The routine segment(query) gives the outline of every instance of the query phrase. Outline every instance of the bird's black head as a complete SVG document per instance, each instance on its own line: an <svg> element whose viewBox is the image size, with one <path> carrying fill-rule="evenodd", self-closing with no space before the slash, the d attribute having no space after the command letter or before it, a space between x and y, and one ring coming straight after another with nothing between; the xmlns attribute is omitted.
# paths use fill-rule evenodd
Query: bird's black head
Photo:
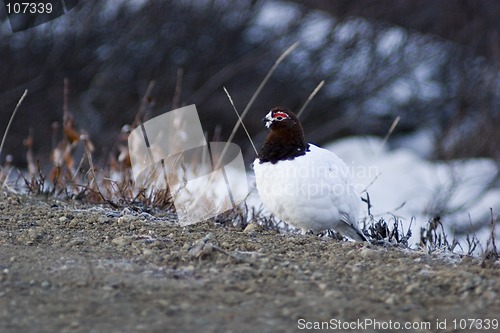
<svg viewBox="0 0 500 333"><path fill-rule="evenodd" d="M274 107L263 119L267 128L285 127L292 127L299 123L298 119L294 113L287 109L283 107Z"/></svg>
<svg viewBox="0 0 500 333"><path fill-rule="evenodd" d="M269 162L276 163L280 160L290 160L305 154L309 146L305 141L303 129L296 115L285 107L274 107L264 118L265 126L271 130L267 137L263 146L259 152L260 163Z"/></svg>

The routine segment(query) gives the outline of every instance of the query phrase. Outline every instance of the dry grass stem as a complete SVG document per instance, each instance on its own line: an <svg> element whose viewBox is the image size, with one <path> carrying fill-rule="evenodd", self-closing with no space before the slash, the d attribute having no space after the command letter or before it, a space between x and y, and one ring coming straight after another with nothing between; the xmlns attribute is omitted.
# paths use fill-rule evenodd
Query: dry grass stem
<svg viewBox="0 0 500 333"><path fill-rule="evenodd" d="M224 90L238 118L240 123L244 130L254 150L257 156L258 152L252 139L249 133L240 116L229 93L225 87L223 87Z"/></svg>
<svg viewBox="0 0 500 333"><path fill-rule="evenodd" d="M151 94L153 89L155 85L155 81L153 80L149 82L149 83L146 91L141 102L141 104L134 120L132 127L133 128L137 127L140 123L144 121L144 116L146 112L148 104L150 104L151 100Z"/></svg>
<svg viewBox="0 0 500 333"><path fill-rule="evenodd" d="M382 151L388 140L394 131L398 124L400 120L400 116L397 116L393 122L389 130L385 136L382 142L379 147L378 151L376 152L375 157L378 157L379 155Z"/></svg>
<svg viewBox="0 0 500 333"><path fill-rule="evenodd" d="M4 133L2 140L0 144L0 157L1 155L6 138L11 125L14 118L20 106L27 95L28 91L27 89L26 89L21 97L18 102L10 118Z"/></svg>
<svg viewBox="0 0 500 333"><path fill-rule="evenodd" d="M319 91L324 85L325 81L323 79L316 87L309 96L297 114L297 116L300 120L300 117L308 105L311 101L316 95Z"/></svg>
<svg viewBox="0 0 500 333"><path fill-rule="evenodd" d="M231 143L240 125L258 96L263 88L267 83L272 75L284 59L294 50L298 47L299 43L297 41L285 51L281 55L276 61L263 80L251 98L249 102L242 113L240 117L240 121L237 122L234 127L220 156L219 162L215 168L215 170L220 169L220 161L222 161L226 153L230 143Z"/></svg>
<svg viewBox="0 0 500 333"><path fill-rule="evenodd" d="M180 107L180 100L182 92L182 86L183 82L184 72L183 68L179 67L177 71L176 81L174 95L172 102L172 109L174 110Z"/></svg>

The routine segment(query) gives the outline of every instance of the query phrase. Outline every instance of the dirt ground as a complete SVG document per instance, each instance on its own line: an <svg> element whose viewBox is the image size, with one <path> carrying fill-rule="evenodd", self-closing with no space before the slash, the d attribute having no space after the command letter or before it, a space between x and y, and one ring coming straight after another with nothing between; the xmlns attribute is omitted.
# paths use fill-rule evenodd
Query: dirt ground
<svg viewBox="0 0 500 333"><path fill-rule="evenodd" d="M431 255L416 251L391 247L337 241L329 238L286 234L251 227L244 231L222 227L208 222L186 227L177 226L168 215L157 216L125 210L116 210L103 206L87 206L77 203L34 197L0 194L0 332L290 332L323 327L338 332L374 332L401 331L410 325L406 332L494 332L494 324L500 320L500 264L492 263L482 269L479 259L454 255Z"/></svg>

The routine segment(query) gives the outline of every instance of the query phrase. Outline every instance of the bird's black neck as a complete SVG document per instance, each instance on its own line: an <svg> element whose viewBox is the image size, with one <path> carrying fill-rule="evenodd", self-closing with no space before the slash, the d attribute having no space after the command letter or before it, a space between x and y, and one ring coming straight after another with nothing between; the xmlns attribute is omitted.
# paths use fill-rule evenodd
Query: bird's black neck
<svg viewBox="0 0 500 333"><path fill-rule="evenodd" d="M292 160L299 156L305 155L309 148L309 144L305 143L303 132L299 133L295 133L295 135L281 135L272 131L268 136L264 144L258 154L259 162L264 163L269 162L273 164L283 160Z"/></svg>

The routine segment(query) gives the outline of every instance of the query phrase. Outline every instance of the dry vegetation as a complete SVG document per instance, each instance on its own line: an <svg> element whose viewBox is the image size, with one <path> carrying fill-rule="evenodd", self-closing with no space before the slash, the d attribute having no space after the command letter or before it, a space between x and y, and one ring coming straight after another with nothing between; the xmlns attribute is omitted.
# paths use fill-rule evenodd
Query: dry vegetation
<svg viewBox="0 0 500 333"><path fill-rule="evenodd" d="M131 130L148 119L156 103L153 93L155 89L155 81L150 81L132 123L123 125L121 133L115 138L108 155L95 162L95 150L94 139L85 128L79 127L70 111L70 94L69 81L66 77L63 86L62 120L52 123L50 139L52 147L49 156L50 165L45 164L35 157L34 147L36 141L31 130L23 141L26 153L27 170L20 170L12 165L10 155L6 159L6 163L0 169L0 185L8 191L47 196L69 200L73 199L92 204L107 204L115 208L127 208L136 211L157 212L161 210L176 213L172 198L168 190L158 189L150 187L138 188L133 179L127 139ZM430 219L426 228L420 229L420 242L419 247L429 253L444 251L453 252L457 250L471 256L477 248L481 249L484 264L488 260L498 260L498 254L495 243L494 232L496 217L491 213L491 236L487 244L481 244L474 235L466 235L467 249L461 248L456 239L452 239L446 234L439 216ZM395 215L390 221L381 218L377 220L370 214L371 204L367 195L367 204L368 218L364 226L364 232L371 238L372 242L383 246L394 245L406 248L410 247L409 240L412 233L411 226L405 231L401 222ZM244 229L251 221L267 229L289 231L288 227L263 214L254 207L248 208L244 202L232 210L213 219L216 223ZM294 42L278 59L267 73L240 115L234 102L228 91L224 88L238 119L228 139L229 142L233 141L240 125L244 127L247 137L252 140L243 120L261 92L281 63L299 45ZM185 72L180 67L176 74L172 104L173 109L180 106ZM324 85L323 79L312 92L300 109L299 114L302 114L308 104ZM12 120L25 96L24 94L12 114L0 147L0 156ZM384 140L384 145L393 133L401 118L397 116ZM402 73L396 68L397 74L387 74L391 80ZM330 232L322 236L342 238ZM381 64L371 64L377 68ZM344 58L351 53L345 52Z"/></svg>
<svg viewBox="0 0 500 333"><path fill-rule="evenodd" d="M45 169L34 156L32 149L33 139L30 135L24 141L28 163L27 171L20 170L9 164L0 167L0 183L6 192L23 193L30 195L51 197L67 200L77 200L87 204L107 204L114 208L126 208L139 213L144 212L154 214L161 211L176 214L172 198L168 190L157 190L149 188L137 188L134 183L127 145L127 137L130 129L140 124L150 96L146 94L132 126L124 126L125 131L117 138L112 151L104 165L96 166L93 160L94 146L91 139L84 129L78 128L65 102L61 125L54 124L52 138L61 137L59 141L53 141L53 149L50 155L52 165ZM486 244L481 244L475 235L466 235L467 249L462 248L456 239L452 239L447 235L439 216L428 221L427 227L420 230L420 243L418 247L428 253L457 252L469 256L473 256L477 247L481 249L482 266L490 265L500 258L496 247L494 230L496 218L491 211L491 235ZM371 205L368 194L366 201L368 214L363 230L374 245L407 248L413 247L408 242L412 234L411 225L405 230L400 220L395 215L389 222L383 218L376 220L370 212ZM271 216L266 216L259 210L254 207L248 207L245 202L233 209L210 220L219 225L244 230L252 223L266 230L274 230L280 232L292 232L296 231ZM318 236L342 240L342 237L334 232L328 232ZM66 82L64 96L68 94ZM241 124L243 117L238 117ZM306 103L310 101L312 94Z"/></svg>

